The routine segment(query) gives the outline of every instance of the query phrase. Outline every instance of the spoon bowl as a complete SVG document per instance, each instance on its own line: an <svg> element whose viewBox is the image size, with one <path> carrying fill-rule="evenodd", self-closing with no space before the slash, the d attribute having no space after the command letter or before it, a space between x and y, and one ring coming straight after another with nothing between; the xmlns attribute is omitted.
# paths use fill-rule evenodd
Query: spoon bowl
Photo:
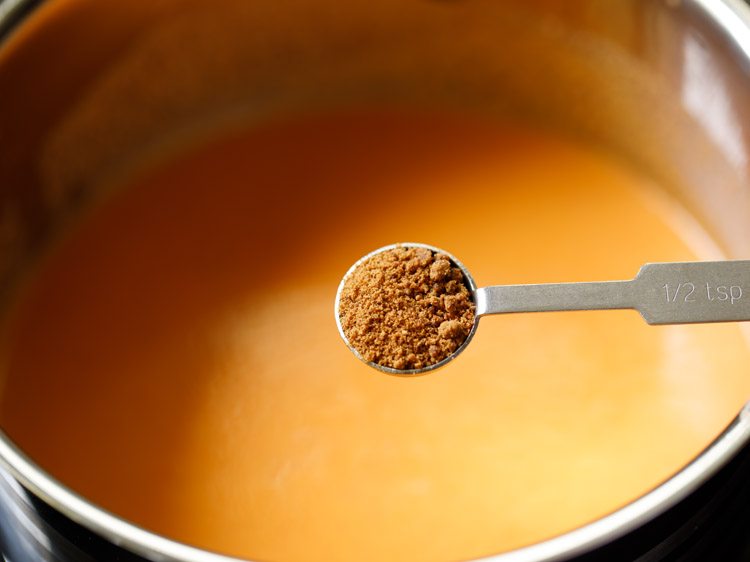
<svg viewBox="0 0 750 562"><path fill-rule="evenodd" d="M417 369L397 369L370 361L363 357L359 351L351 344L341 323L340 307L343 288L351 275L358 267L378 254L398 248L423 248L429 250L434 254L445 255L454 267L458 268L462 273L463 281L471 296L472 301L476 304L475 298L477 286L473 278L465 266L452 254L434 246L418 243L405 242L384 246L369 253L357 260L345 273L337 289L334 308L336 322L339 333L345 343L355 356L369 366L387 374L406 377L422 375L444 366L458 356L471 341L477 329L479 317L475 315L474 321L470 330L465 339L457 349L447 357L436 363Z"/></svg>

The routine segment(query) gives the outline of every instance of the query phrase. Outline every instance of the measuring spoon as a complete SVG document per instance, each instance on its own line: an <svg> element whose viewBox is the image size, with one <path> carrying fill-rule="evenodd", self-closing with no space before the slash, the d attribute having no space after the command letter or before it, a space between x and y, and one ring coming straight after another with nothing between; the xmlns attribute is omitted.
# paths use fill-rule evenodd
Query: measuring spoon
<svg viewBox="0 0 750 562"><path fill-rule="evenodd" d="M750 260L737 260L690 262L648 263L642 266L635 278L628 280L590 282L502 285L478 288L465 266L451 254L435 247L418 243L399 243L380 248L358 260L345 274L338 288L335 303L335 313L338 330L345 343L358 358L374 368L393 375L416 375L423 374L443 366L455 358L466 348L476 331L480 318L488 315L530 312L636 309L649 325L750 321ZM419 369L396 369L365 360L349 342L340 322L339 307L342 290L347 277L363 262L380 253L398 247L428 249L437 254L443 254L462 272L466 286L472 295L475 306L474 324L465 340L451 355L436 363Z"/></svg>

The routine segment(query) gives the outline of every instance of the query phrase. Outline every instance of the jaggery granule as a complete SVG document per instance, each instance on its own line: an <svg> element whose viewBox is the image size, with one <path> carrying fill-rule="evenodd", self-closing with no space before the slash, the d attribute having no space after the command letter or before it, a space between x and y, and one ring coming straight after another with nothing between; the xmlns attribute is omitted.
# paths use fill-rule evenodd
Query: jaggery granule
<svg viewBox="0 0 750 562"><path fill-rule="evenodd" d="M339 303L340 323L348 341L366 361L400 370L419 369L438 363L452 354L467 338L473 325L475 307L461 270L452 264L448 256L420 247L403 247L399 246L377 253L358 265L344 281Z"/></svg>

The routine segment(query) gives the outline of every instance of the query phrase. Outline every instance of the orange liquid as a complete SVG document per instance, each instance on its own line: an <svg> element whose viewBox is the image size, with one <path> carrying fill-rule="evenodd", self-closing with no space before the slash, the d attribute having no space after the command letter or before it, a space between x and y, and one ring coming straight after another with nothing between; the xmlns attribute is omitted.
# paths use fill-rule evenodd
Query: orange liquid
<svg viewBox="0 0 750 562"><path fill-rule="evenodd" d="M529 130L457 117L361 112L277 122L223 136L136 176L131 183L79 222L46 259L28 285L10 321L6 378L0 415L3 427L45 469L101 506L147 528L188 543L234 555L272 560L452 560L491 554L547 538L602 516L658 484L699 453L738 411L750 391L750 351L738 325L648 327L635 311L514 315L483 319L475 340L458 360L435 374L408 380L381 375L357 361L338 338L332 304L339 278L360 255L390 242L419 241L446 248L466 264L479 284L631 279L643 262L710 258L711 241L643 176L601 152Z"/></svg>

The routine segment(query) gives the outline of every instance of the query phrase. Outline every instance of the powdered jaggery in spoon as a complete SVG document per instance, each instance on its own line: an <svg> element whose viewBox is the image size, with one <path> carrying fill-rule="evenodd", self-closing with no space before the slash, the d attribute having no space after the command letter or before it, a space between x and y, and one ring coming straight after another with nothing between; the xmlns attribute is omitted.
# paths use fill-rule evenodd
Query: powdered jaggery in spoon
<svg viewBox="0 0 750 562"><path fill-rule="evenodd" d="M467 339L474 326L473 283L465 277L461 267L457 267L449 256L434 248L415 244L402 244L378 250L359 261L344 278L337 297L337 318L341 332L352 349L361 359L384 370L402 373L434 368L452 356Z"/></svg>
<svg viewBox="0 0 750 562"><path fill-rule="evenodd" d="M480 317L491 314L526 312L619 309L636 309L649 324L705 323L750 320L750 259L709 262L652 263L644 265L634 279L623 281L492 286L478 289L468 271L455 257L440 249L423 244L401 243L380 248L358 260L344 276L338 288L335 304L336 321L342 338L358 358L381 371L399 375L423 374L446 364L464 350L475 333Z"/></svg>

